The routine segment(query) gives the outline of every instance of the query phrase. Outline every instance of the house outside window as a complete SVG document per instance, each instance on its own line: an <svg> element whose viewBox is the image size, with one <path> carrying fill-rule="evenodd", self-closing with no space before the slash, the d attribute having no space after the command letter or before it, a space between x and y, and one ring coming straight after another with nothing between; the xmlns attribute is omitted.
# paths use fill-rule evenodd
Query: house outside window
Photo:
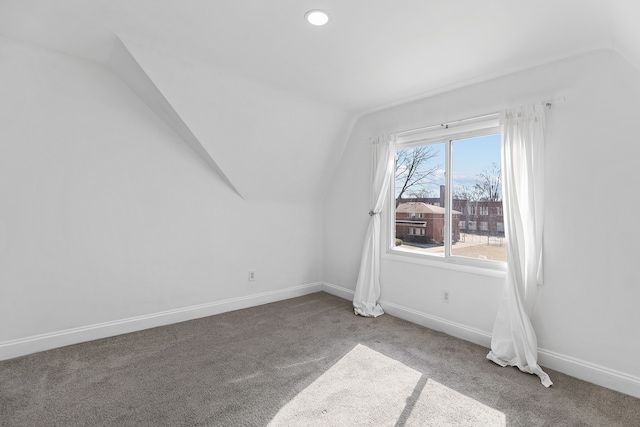
<svg viewBox="0 0 640 427"><path fill-rule="evenodd" d="M489 266L485 261L506 262L506 248L503 241L504 235L500 171L500 136L496 115L473 123L464 123L454 128L449 126L439 127L433 126L424 131L409 131L397 135L396 167L390 200L394 203L391 218L393 223L389 241L393 243L396 237L404 242L400 247L390 244L387 251L399 254L415 254L447 259L452 257L467 259L475 265ZM424 227L407 227L408 220L426 222ZM479 221L479 216L486 217L484 221ZM417 193L428 197L416 197ZM420 235L418 229L425 233Z"/></svg>
<svg viewBox="0 0 640 427"><path fill-rule="evenodd" d="M422 202L405 202L399 204L395 211L395 238L401 239L408 247L411 243L436 245L442 243L444 239L443 227L445 210L440 207ZM457 218L454 225L455 235L459 237L458 220Z"/></svg>

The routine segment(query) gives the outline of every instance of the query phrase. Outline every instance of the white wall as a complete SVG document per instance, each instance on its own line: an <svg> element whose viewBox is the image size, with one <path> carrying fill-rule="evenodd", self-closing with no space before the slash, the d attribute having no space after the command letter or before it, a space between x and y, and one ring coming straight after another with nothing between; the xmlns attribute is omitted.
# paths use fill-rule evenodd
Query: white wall
<svg viewBox="0 0 640 427"><path fill-rule="evenodd" d="M342 154L341 134L348 126L347 115L223 73L175 63L147 52L143 62L168 98L247 196L244 202L113 73L87 62L0 38L0 237L0 358L86 339L318 290L321 279L332 289L353 290L367 221L371 136L496 111L504 107L563 96L568 99L548 113L546 181L547 185L546 277L533 318L544 362L580 376L587 369L603 373L605 380L617 376L638 390L640 341L636 325L640 324L638 273L634 265L640 230L631 226L640 201L635 197L637 169L634 143L640 127L640 78L638 72L612 51L599 51L371 114L359 120ZM502 289L502 278L383 259L382 268L382 296L386 309L480 342L487 341ZM322 180L333 177L321 211ZM443 286L452 291L449 305L439 302ZM606 215L607 227L592 229L594 221ZM257 270L257 282L247 282L247 270ZM280 183L300 177L295 185L284 188ZM186 79L171 79L183 71Z"/></svg>
<svg viewBox="0 0 640 427"><path fill-rule="evenodd" d="M352 123L350 114L229 72L223 69L173 57L125 40L126 46L147 73L244 197L251 200L290 200L320 203L327 186L326 178L337 165L339 157L334 153L344 145Z"/></svg>
<svg viewBox="0 0 640 427"><path fill-rule="evenodd" d="M638 167L636 142L640 133L640 73L612 51L598 51L370 114L360 119L355 127L325 201L324 224L324 280L344 293L355 288L361 248L367 223L371 136L493 112L507 107L564 96L568 100L555 106L547 114L546 172L545 286L541 288L532 321L537 331L542 363L574 375L640 396L640 337L639 326L640 274L637 268L637 244L640 240L640 228L634 226L634 213L640 209L637 187ZM502 291L503 278L444 269L383 258L381 268L382 300L388 311L487 345ZM451 290L451 303L440 302L442 288Z"/></svg>
<svg viewBox="0 0 640 427"><path fill-rule="evenodd" d="M251 96L253 88L238 84L221 89L212 104L227 104L226 115L237 117L232 127L215 128L218 119L210 105L202 103L191 106L212 122L196 126L209 144L234 144L233 155L245 152L251 160L249 171L236 157L219 159L228 167L241 167L243 187L249 196L243 200L113 73L92 63L0 38L0 203L0 359L60 345L288 297L320 289L322 259L321 200L319 186L304 189L304 197L290 197L290 193L270 187L268 197L258 197L265 180L273 185L272 168L287 166L286 160L270 163L272 157L286 157L292 144L299 154L309 142L299 130L287 133L287 122L264 130L272 133L263 139L252 121L264 107L264 89ZM345 117L338 112L294 104L285 94L270 91L269 103L273 113L310 123L328 146L315 150L316 156L303 157L309 170L321 170L333 143L327 135L339 133ZM258 163L251 148L258 145L271 148ZM306 169L301 161L284 178L292 180ZM215 91L215 84L196 84L186 89ZM248 269L256 270L256 282L247 282ZM250 141L241 139L253 132L257 137ZM224 74L210 75L213 83ZM328 124L332 129L323 134L320 130ZM197 117L186 113L192 123Z"/></svg>

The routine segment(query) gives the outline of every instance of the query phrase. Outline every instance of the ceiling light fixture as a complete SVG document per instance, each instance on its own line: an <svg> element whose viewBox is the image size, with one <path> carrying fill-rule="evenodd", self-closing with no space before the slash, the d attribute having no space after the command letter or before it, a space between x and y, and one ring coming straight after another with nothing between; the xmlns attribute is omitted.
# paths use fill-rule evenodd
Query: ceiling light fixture
<svg viewBox="0 0 640 427"><path fill-rule="evenodd" d="M329 21L329 17L328 13L322 10L315 9L310 11L305 14L305 19L311 24L315 26L320 26L324 25Z"/></svg>

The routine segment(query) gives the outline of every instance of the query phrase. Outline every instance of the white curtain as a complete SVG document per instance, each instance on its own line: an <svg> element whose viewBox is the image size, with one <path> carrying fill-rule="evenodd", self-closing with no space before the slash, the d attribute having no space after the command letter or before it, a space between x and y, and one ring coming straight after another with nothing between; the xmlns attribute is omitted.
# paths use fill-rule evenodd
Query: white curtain
<svg viewBox="0 0 640 427"><path fill-rule="evenodd" d="M524 372L538 375L546 388L552 385L550 378L537 364L537 338L530 319L539 285L543 285L543 170L545 116L542 104L508 110L502 113L502 158L503 202L508 260L507 280L503 298L496 317L492 335L491 348L487 358L502 366L516 366Z"/></svg>
<svg viewBox="0 0 640 427"><path fill-rule="evenodd" d="M385 135L377 138L373 144L373 179L371 187L371 198L370 219L365 239L353 303L356 314L368 317L376 317L384 313L378 302L380 291L379 273L380 269L380 215L388 193L392 174L395 168L395 136Z"/></svg>

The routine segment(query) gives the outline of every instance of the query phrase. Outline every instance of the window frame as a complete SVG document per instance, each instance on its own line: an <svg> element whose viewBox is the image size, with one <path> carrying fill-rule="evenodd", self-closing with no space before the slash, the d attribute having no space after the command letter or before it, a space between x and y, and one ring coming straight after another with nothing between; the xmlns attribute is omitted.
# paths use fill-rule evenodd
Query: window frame
<svg viewBox="0 0 640 427"><path fill-rule="evenodd" d="M382 224L386 229L381 234L382 243L386 249L382 251L382 256L391 259L465 271L470 271L492 276L503 277L507 267L506 262L477 259L464 257L451 254L451 244L444 244L444 254L440 255L416 251L395 246L395 172L391 177L387 207L383 211ZM445 171L452 171L452 143L458 140L497 134L502 137L498 114L492 114L472 119L461 120L456 122L396 133L396 150L445 142ZM451 236L452 228L452 173L445 173L445 236Z"/></svg>

